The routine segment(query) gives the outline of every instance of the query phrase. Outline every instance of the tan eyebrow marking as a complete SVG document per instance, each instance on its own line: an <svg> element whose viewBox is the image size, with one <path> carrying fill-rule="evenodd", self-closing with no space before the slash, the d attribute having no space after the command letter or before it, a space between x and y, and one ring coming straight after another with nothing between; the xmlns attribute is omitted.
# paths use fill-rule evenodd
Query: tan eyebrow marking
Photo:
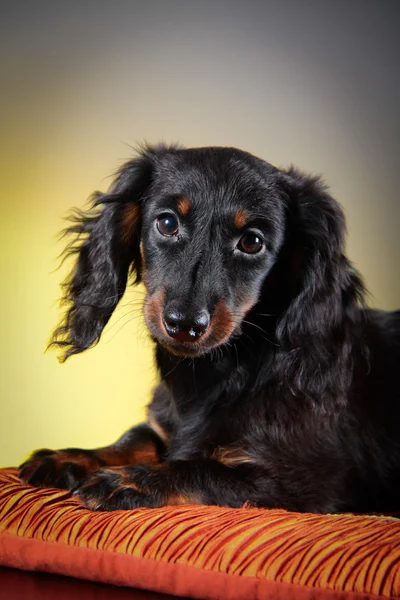
<svg viewBox="0 0 400 600"><path fill-rule="evenodd" d="M191 208L191 204L190 200L186 197L180 197L177 203L177 209L179 213L183 216L186 216L189 212Z"/></svg>
<svg viewBox="0 0 400 600"><path fill-rule="evenodd" d="M237 210L234 216L234 223L237 228L241 228L246 225L246 224L248 220L248 213L247 211L243 209L238 209L240 210Z"/></svg>

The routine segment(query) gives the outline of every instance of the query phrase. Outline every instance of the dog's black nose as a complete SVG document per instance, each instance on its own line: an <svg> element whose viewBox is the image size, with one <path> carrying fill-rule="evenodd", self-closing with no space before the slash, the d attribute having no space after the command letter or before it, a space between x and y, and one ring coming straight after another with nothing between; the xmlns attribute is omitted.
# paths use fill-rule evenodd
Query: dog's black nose
<svg viewBox="0 0 400 600"><path fill-rule="evenodd" d="M164 326L169 336L183 342L193 342L198 340L208 329L210 322L210 316L208 312L204 310L193 316L188 316L176 310L165 311L164 318Z"/></svg>

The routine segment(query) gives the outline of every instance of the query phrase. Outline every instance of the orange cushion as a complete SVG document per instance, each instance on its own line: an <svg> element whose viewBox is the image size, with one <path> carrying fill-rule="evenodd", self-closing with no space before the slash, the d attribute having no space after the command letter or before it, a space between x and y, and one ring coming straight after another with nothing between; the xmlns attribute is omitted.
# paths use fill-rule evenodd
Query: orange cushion
<svg viewBox="0 0 400 600"><path fill-rule="evenodd" d="M272 599L276 600L335 599L355 599L400 597L400 520L392 517L370 516L298 514L284 511L248 508L236 509L190 505L95 514L82 507L67 492L53 489L37 489L20 483L14 469L1 469L0 474L0 565L62 574L91 580L135 587L194 598L233 600Z"/></svg>

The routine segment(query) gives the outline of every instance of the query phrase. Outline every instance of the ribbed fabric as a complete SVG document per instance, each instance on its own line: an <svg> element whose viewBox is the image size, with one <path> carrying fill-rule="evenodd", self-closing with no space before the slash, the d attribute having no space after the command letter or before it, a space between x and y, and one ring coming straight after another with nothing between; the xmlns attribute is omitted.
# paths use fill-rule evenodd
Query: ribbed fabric
<svg viewBox="0 0 400 600"><path fill-rule="evenodd" d="M313 598L366 598L371 594L383 598L400 597L400 520L393 517L341 515L322 515L291 513L285 511L248 508L234 509L189 505L106 513L93 513L82 507L67 492L51 489L39 489L20 484L15 469L1 469L0 474L0 564L22 568L46 570L96 580L135 586L170 593L181 593L201 598L235 598L247 600L254 598L306 598L305 592L314 590ZM192 575L197 587L197 596L189 581ZM151 572L158 575L152 579ZM212 577L218 574L226 577Z"/></svg>

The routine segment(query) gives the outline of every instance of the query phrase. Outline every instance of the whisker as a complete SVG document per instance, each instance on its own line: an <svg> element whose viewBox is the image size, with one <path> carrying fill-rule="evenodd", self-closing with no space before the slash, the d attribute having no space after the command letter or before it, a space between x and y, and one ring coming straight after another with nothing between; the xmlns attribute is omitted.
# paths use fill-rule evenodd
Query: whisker
<svg viewBox="0 0 400 600"><path fill-rule="evenodd" d="M131 321L131 318L121 325L121 326L114 334L111 338L107 339L106 338L106 343L110 343L123 328L124 327Z"/></svg>
<svg viewBox="0 0 400 600"><path fill-rule="evenodd" d="M256 324L251 322L252 321L243 320L243 323L254 326L264 334L263 338L267 341L273 345L277 347L280 347L280 344L277 343L268 338L267 334L263 328Z"/></svg>
<svg viewBox="0 0 400 600"><path fill-rule="evenodd" d="M236 359L236 364L238 370L239 368L239 361L238 352L236 344L233 344L233 348L235 349Z"/></svg>
<svg viewBox="0 0 400 600"><path fill-rule="evenodd" d="M142 313L141 309L137 308L135 308L125 313L118 318L108 329L108 331L111 331L123 318L133 314L134 313L140 310L140 313L134 316L135 317L130 317L130 319L137 318L142 315Z"/></svg>
<svg viewBox="0 0 400 600"><path fill-rule="evenodd" d="M165 378L172 374L174 371L183 360L183 357L180 357L176 363L173 367L164 377Z"/></svg>
<svg viewBox="0 0 400 600"><path fill-rule="evenodd" d="M136 299L119 305L114 311L115 312L119 312L123 309L127 307L134 307L139 308L143 307L144 300L142 299Z"/></svg>

